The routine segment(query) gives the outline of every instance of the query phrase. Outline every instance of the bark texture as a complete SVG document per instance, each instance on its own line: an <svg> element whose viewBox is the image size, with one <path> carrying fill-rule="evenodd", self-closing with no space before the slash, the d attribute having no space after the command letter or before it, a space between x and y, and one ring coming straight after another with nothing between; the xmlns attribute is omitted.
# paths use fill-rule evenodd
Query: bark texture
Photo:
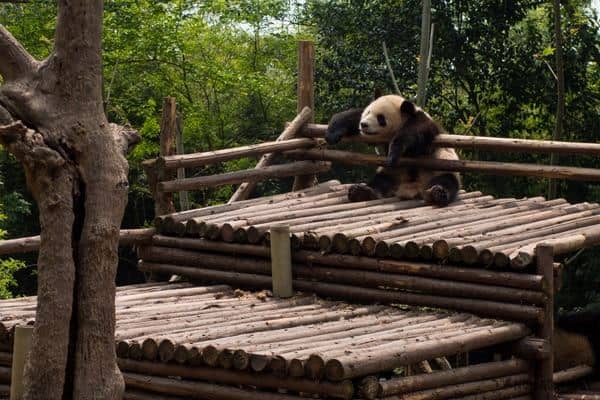
<svg viewBox="0 0 600 400"><path fill-rule="evenodd" d="M54 52L44 61L35 61L10 33L0 25L0 72L5 82L0 88L0 142L21 161L26 173L28 186L39 205L41 226L41 244L38 262L38 304L31 351L25 369L26 399L115 399L123 397L124 383L117 366L114 345L115 316L114 305L119 230L127 199L128 183L127 178L128 166L124 155L140 138L134 130L112 124L107 121L102 106L101 77L101 39L103 2L99 0L59 0Z"/></svg>

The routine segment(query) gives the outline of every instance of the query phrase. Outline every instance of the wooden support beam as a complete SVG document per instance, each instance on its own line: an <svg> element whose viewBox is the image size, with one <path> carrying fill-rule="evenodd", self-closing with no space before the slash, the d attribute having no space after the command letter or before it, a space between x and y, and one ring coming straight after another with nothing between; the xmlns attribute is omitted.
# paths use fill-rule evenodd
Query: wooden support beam
<svg viewBox="0 0 600 400"><path fill-rule="evenodd" d="M38 236L34 236L14 239L0 240L0 256L4 256L14 254L18 254L34 252L38 251L41 241L39 234ZM120 233L119 246L131 246L150 243L154 232L154 228L144 228L140 229L129 229L121 230Z"/></svg>
<svg viewBox="0 0 600 400"><path fill-rule="evenodd" d="M317 144L315 140L307 138L294 138L285 140L266 142L245 146L206 152L160 157L157 162L165 169L169 170L179 168L191 168L232 160L244 157L254 157L266 154L311 147Z"/></svg>
<svg viewBox="0 0 600 400"><path fill-rule="evenodd" d="M255 182L271 178L277 178L294 176L298 173L317 173L324 172L330 169L332 163L317 163L309 161L301 161L286 164L243 170L220 174L178 180L159 182L158 189L163 192L174 192L182 190L196 190L205 187L218 186L245 182L251 181Z"/></svg>
<svg viewBox="0 0 600 400"><path fill-rule="evenodd" d="M600 182L600 169L540 165L494 162L488 162L461 160L441 160L406 158L402 158L397 161L396 167L405 167L409 166L442 171L471 172L477 172L495 175L509 175L539 177L573 180ZM351 165L360 165L385 166L386 158L382 156L364 154L337 150L316 149L314 150L295 150L284 153L294 159L315 160L326 160Z"/></svg>
<svg viewBox="0 0 600 400"><path fill-rule="evenodd" d="M273 294L277 297L284 298L288 298L294 295L292 284L292 269L291 256L290 233L289 226L285 225L277 225L270 228L271 238L270 244L271 250L271 270L273 289Z"/></svg>
<svg viewBox="0 0 600 400"><path fill-rule="evenodd" d="M543 290L546 297L546 303L544 307L544 318L537 331L537 336L549 343L552 349L554 322L554 292L553 285L554 269L553 250L552 246L542 244L536 247L537 267L537 273L543 276L547 283ZM553 398L554 393L553 378L553 370L554 358L552 352L545 358L536 362L534 397L537 400L545 400Z"/></svg>
<svg viewBox="0 0 600 400"><path fill-rule="evenodd" d="M449 134L440 134L432 144L437 147L444 147L463 148L494 151L570 154L596 156L600 156L600 144L596 143L574 142L555 141L524 139L492 137ZM327 130L327 125L323 124L307 124L303 129L301 133L302 136L313 138L324 138ZM342 140L369 143L386 143L381 138L359 135L346 137Z"/></svg>
<svg viewBox="0 0 600 400"><path fill-rule="evenodd" d="M282 141L294 138L306 123L312 120L313 116L313 109L309 107L304 107L298 114L291 123L287 125L282 133L275 141ZM228 203L232 203L238 201L248 199L252 193L256 185L256 181L246 181L240 184L240 185L230 199ZM258 169L271 165L275 155L274 153L269 153L262 156L254 167Z"/></svg>
<svg viewBox="0 0 600 400"><path fill-rule="evenodd" d="M299 113L304 107L308 107L314 111L314 82L315 60L315 54L314 43L311 41L299 41L298 46L298 91L297 108ZM293 191L304 189L313 186L317 183L317 177L313 174L297 175L294 181L293 187ZM314 122L314 114L313 114L309 122Z"/></svg>

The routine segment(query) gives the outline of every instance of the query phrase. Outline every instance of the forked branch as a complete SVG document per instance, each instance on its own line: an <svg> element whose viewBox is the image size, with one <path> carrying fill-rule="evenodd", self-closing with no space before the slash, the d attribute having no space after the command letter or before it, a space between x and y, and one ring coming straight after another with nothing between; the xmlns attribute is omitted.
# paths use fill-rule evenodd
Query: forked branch
<svg viewBox="0 0 600 400"><path fill-rule="evenodd" d="M8 81L17 79L30 73L36 68L37 62L25 49L19 42L3 25L0 25L0 74Z"/></svg>

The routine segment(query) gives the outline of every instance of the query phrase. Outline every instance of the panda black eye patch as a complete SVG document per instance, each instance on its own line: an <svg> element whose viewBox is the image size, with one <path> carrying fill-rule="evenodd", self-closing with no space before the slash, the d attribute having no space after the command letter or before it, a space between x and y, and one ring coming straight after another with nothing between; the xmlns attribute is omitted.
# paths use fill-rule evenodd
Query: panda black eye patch
<svg viewBox="0 0 600 400"><path fill-rule="evenodd" d="M380 126L385 127L387 123L386 120L385 116L381 114L378 114L377 116L377 120Z"/></svg>

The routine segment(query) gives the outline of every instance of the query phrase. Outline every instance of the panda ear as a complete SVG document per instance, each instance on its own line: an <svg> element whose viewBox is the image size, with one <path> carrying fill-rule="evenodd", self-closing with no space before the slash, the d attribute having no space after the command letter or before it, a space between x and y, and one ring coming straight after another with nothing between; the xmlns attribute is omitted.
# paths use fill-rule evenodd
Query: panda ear
<svg viewBox="0 0 600 400"><path fill-rule="evenodd" d="M372 100L376 100L377 99L383 95L383 92L381 88L377 86L375 86L373 90L373 93Z"/></svg>
<svg viewBox="0 0 600 400"><path fill-rule="evenodd" d="M412 102L408 100L404 100L401 105L400 108L400 112L403 113L413 116L415 115L417 111L416 106Z"/></svg>

